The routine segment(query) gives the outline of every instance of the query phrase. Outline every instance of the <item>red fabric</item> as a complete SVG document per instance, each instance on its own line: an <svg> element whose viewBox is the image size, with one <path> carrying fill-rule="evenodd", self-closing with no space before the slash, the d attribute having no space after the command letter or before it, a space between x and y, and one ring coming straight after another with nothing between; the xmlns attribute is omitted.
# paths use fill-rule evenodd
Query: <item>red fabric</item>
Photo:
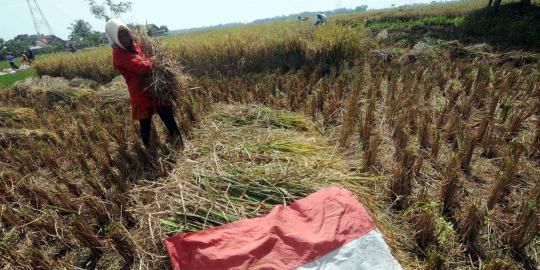
<svg viewBox="0 0 540 270"><path fill-rule="evenodd" d="M136 43L134 45L134 53L120 48L113 48L113 62L114 68L118 70L122 75L126 82L130 96L130 100L132 109L132 115L133 119L138 120L145 119L151 116L155 112L157 105L157 100L149 94L149 74L152 68L147 54L141 48L140 44Z"/></svg>
<svg viewBox="0 0 540 270"><path fill-rule="evenodd" d="M188 233L168 238L164 242L169 253L172 265L175 270L208 269L269 269L281 270L294 269L317 259L375 229L373 221L363 207L348 190L337 188L327 188L295 202L289 206L277 206L266 216L258 218L244 220L192 233Z"/></svg>

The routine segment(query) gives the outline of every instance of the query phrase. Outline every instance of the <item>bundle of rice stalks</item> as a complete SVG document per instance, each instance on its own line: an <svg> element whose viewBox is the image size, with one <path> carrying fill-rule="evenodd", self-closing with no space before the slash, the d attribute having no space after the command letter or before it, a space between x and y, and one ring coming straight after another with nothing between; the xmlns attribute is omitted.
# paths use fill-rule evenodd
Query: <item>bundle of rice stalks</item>
<svg viewBox="0 0 540 270"><path fill-rule="evenodd" d="M136 32L136 39L140 44L143 50L154 59L150 80L150 92L158 100L161 105L178 105L177 102L181 99L180 90L188 88L190 77L184 74L183 75L181 64L165 49L165 45L157 40L149 38L145 28L139 28Z"/></svg>
<svg viewBox="0 0 540 270"><path fill-rule="evenodd" d="M20 108L0 107L0 127L16 125L18 124L31 123L37 121L37 114L33 109L29 108Z"/></svg>
<svg viewBox="0 0 540 270"><path fill-rule="evenodd" d="M98 95L98 99L101 104L106 105L112 105L120 103L121 104L129 104L129 93L127 89L127 86L124 80L120 75L111 81L108 85L103 86L97 91Z"/></svg>
<svg viewBox="0 0 540 270"><path fill-rule="evenodd" d="M61 88L54 88L48 89L44 91L45 99L47 100L47 104L52 107L53 106L60 103L64 104L71 105L78 103L86 98L90 98L94 93L91 89L79 88L63 87Z"/></svg>
<svg viewBox="0 0 540 270"><path fill-rule="evenodd" d="M240 127L254 124L255 123L259 124L263 127L274 127L278 128L299 130L304 131L308 130L308 125L307 120L304 116L297 114L285 111L272 109L257 105L252 105L247 107L242 116L238 117L223 113L221 115L224 119L232 121L234 126Z"/></svg>
<svg viewBox="0 0 540 270"><path fill-rule="evenodd" d="M0 131L0 145L4 146L5 145L14 144L18 145L27 144L31 144L35 141L40 141L54 143L58 142L59 140L57 136L54 133L43 130L35 129L22 129L2 128Z"/></svg>

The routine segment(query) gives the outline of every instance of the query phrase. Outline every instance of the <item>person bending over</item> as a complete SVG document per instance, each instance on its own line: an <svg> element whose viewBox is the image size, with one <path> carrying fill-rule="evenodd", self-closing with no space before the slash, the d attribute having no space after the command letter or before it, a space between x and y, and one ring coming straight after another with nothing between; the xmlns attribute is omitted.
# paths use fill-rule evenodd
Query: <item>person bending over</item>
<svg viewBox="0 0 540 270"><path fill-rule="evenodd" d="M7 55L7 59L9 63L9 64L13 70L17 70L18 68L14 62L14 56L10 54Z"/></svg>
<svg viewBox="0 0 540 270"><path fill-rule="evenodd" d="M167 128L174 145L183 148L184 146L180 130L174 117L172 107L160 105L155 97L151 96L149 89L150 83L150 73L152 69L154 59L149 57L142 49L139 43L134 42L131 31L120 19L112 19L107 22L105 27L107 36L113 49L113 67L120 72L124 78L127 84L130 97L132 119L140 121L140 132L141 138L145 147L149 147L151 130L152 116L157 113Z"/></svg>

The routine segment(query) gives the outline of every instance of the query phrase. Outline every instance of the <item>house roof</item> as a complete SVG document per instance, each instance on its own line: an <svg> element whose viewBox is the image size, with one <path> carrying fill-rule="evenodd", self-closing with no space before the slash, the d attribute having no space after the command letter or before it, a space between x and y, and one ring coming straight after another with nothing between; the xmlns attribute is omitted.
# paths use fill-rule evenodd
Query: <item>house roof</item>
<svg viewBox="0 0 540 270"><path fill-rule="evenodd" d="M147 31L148 30L160 30L158 26L152 23L145 25Z"/></svg>
<svg viewBox="0 0 540 270"><path fill-rule="evenodd" d="M154 24L146 24L145 26L147 30L148 31L154 34L159 34L167 32L166 30L163 30L156 25Z"/></svg>
<svg viewBox="0 0 540 270"><path fill-rule="evenodd" d="M65 42L65 41L58 37L54 35L45 35L47 36L43 36L37 37L36 41L36 45L49 45L55 42L61 42L61 43Z"/></svg>

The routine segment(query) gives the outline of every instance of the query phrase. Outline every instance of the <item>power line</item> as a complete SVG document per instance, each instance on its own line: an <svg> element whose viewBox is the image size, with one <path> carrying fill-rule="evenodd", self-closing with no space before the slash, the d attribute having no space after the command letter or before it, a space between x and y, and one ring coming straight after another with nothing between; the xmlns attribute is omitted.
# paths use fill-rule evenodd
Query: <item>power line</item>
<svg viewBox="0 0 540 270"><path fill-rule="evenodd" d="M36 0L27 0L28 7L33 20L33 22L35 27L36 33L38 36L43 34L42 28L46 28L44 30L48 31L49 36L50 35L54 35L54 34L50 25L48 21L44 15L39 5Z"/></svg>

